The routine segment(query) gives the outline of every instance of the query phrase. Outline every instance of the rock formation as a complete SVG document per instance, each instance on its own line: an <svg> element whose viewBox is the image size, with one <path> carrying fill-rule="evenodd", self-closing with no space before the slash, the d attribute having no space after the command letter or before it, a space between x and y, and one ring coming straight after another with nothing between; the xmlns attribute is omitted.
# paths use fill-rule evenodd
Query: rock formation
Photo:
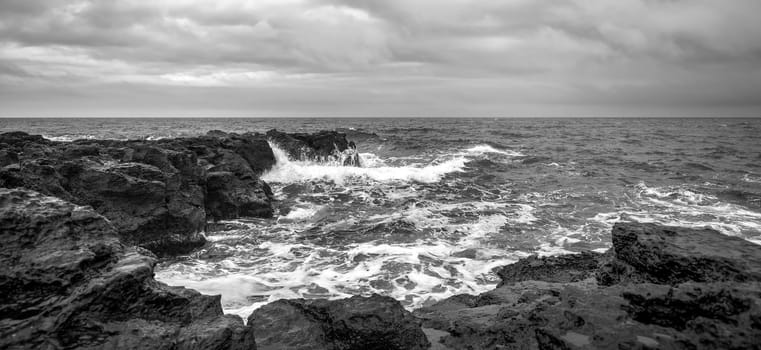
<svg viewBox="0 0 761 350"><path fill-rule="evenodd" d="M153 279L154 258L146 250L122 246L111 222L91 209L24 189L0 189L0 269L0 349L255 349L253 333L238 316L223 315L219 296L208 296L180 287L170 287Z"/></svg>
<svg viewBox="0 0 761 350"><path fill-rule="evenodd" d="M269 186L259 176L274 165L275 157L265 135L252 133L240 134L211 131L205 136L156 140L77 140L73 142L57 142L21 132L0 133L0 188L28 188L81 205L89 205L112 222L124 243L141 246L159 254L180 254L188 252L206 243L202 233L207 222L242 217L271 217L273 213L273 195ZM273 130L270 134L279 139L307 140L298 146L305 152L319 158L340 155L354 146L341 134L325 131L314 135L302 134L284 134ZM359 164L356 152L351 164Z"/></svg>
<svg viewBox="0 0 761 350"><path fill-rule="evenodd" d="M333 131L324 131L312 134L302 133L296 133L288 134L275 130L271 130L266 133L268 139L287 152L290 157L297 160L331 161L338 162L343 165L360 166L360 160L354 142L347 141L346 134Z"/></svg>
<svg viewBox="0 0 761 350"><path fill-rule="evenodd" d="M270 303L257 310L249 317L248 322L253 327L259 349L324 350L354 349L359 350L406 350L427 349L430 345L417 320L394 299L375 294L369 297L356 296L346 299L331 301L321 299L309 300L301 299L281 300Z"/></svg>
<svg viewBox="0 0 761 350"><path fill-rule="evenodd" d="M653 224L619 223L613 227L613 249L604 255L593 253L542 258L530 257L497 271L503 280L497 289L477 296L459 295L414 312L423 320L428 334L438 334L437 345L443 349L755 349L761 344L761 278L758 273L761 263L761 247L739 238L726 236L710 229L696 229L662 226Z"/></svg>

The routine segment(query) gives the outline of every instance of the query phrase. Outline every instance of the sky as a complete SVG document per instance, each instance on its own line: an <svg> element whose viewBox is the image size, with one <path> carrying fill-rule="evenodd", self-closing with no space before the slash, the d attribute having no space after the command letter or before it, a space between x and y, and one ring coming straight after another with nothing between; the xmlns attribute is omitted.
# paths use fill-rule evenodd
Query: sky
<svg viewBox="0 0 761 350"><path fill-rule="evenodd" d="M182 0L0 0L0 116L111 116L394 117L490 117L633 116L637 117L690 116L761 116L761 1L755 0L237 0L196 1Z"/></svg>

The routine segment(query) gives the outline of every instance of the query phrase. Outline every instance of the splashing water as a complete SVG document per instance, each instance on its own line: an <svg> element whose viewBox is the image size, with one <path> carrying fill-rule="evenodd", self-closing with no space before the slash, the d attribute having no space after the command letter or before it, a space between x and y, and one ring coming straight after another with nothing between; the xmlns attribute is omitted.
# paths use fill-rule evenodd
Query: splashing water
<svg viewBox="0 0 761 350"><path fill-rule="evenodd" d="M53 121L0 120L2 131L25 130L59 140L81 138L138 139L191 136L213 129L234 132L262 132L274 128L291 132L311 132L336 128L358 144L362 167L342 167L339 162L313 162L291 159L275 147L277 165L264 175L278 197L276 218L270 219L240 219L228 223L237 229L207 233L210 244L190 256L163 261L156 270L157 279L170 284L187 286L208 294L221 294L225 312L246 316L258 306L279 298L337 298L373 292L392 296L411 309L459 293L478 293L491 289L498 279L491 270L530 254L551 255L591 249L601 251L610 247L610 227L617 221L643 221L691 227L708 227L761 244L761 120L723 119L553 119L223 119L97 120L57 119Z"/></svg>

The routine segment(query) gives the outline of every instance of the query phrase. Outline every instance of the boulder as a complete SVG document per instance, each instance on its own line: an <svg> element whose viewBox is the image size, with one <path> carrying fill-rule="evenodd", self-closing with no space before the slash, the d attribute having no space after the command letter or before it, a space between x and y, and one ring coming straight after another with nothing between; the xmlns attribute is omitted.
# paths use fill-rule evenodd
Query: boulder
<svg viewBox="0 0 761 350"><path fill-rule="evenodd" d="M596 269L602 260L603 254L592 252L582 252L579 254L572 254L557 256L553 256L540 258L536 256L532 256L522 259L515 263L498 269L496 273L501 279L498 287L511 283L532 280L561 283L574 282L582 281L591 277L595 274Z"/></svg>
<svg viewBox="0 0 761 350"><path fill-rule="evenodd" d="M147 250L122 246L111 222L92 209L24 189L0 189L0 262L4 267L0 273L0 349L102 349L106 348L137 349L255 349L253 333L237 316L223 315L219 296L208 296L180 287L170 287L153 279L153 271L156 261Z"/></svg>
<svg viewBox="0 0 761 350"><path fill-rule="evenodd" d="M612 235L613 248L609 252L610 257L597 273L598 278L603 285L610 285L625 282L647 282L663 284L676 284L689 281L704 282L733 281L761 281L761 246L749 242L741 238L724 235L715 230L707 228L702 229L666 226L649 223L618 223L613 226Z"/></svg>
<svg viewBox="0 0 761 350"><path fill-rule="evenodd" d="M211 219L217 220L244 217L273 217L273 208L271 204L273 198L273 194L268 184L261 180L252 178L242 179L229 172L210 172L206 176L207 192L205 205L207 213Z"/></svg>
<svg viewBox="0 0 761 350"><path fill-rule="evenodd" d="M273 129L265 133L268 139L286 152L290 158L297 160L307 160L323 162L338 162L343 165L360 166L359 154L356 149L356 145L346 139L346 134L333 131L321 131L313 134L301 133L285 133Z"/></svg>
<svg viewBox="0 0 761 350"><path fill-rule="evenodd" d="M417 320L394 299L375 294L369 297L356 296L346 299L329 301L322 299L307 300L303 299L279 300L266 305L255 311L248 319L248 324L253 327L259 349L289 349L293 350L304 349L348 350L397 349L427 349L430 345Z"/></svg>

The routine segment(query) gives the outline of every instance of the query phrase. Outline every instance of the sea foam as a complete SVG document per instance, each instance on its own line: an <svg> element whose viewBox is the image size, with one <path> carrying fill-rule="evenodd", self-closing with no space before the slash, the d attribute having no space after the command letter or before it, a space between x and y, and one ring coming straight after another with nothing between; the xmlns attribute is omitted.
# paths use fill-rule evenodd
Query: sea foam
<svg viewBox="0 0 761 350"><path fill-rule="evenodd" d="M348 178L365 178L380 182L405 181L412 181L424 183L433 183L439 181L445 174L463 171L467 159L463 156L452 156L441 159L437 159L427 165L421 166L412 165L404 166L386 166L382 160L373 155L365 153L359 154L365 167L344 166L338 163L291 160L285 151L274 144L270 144L276 159L276 165L262 176L265 181L277 183L291 183L312 180L328 180L340 184L344 183Z"/></svg>

